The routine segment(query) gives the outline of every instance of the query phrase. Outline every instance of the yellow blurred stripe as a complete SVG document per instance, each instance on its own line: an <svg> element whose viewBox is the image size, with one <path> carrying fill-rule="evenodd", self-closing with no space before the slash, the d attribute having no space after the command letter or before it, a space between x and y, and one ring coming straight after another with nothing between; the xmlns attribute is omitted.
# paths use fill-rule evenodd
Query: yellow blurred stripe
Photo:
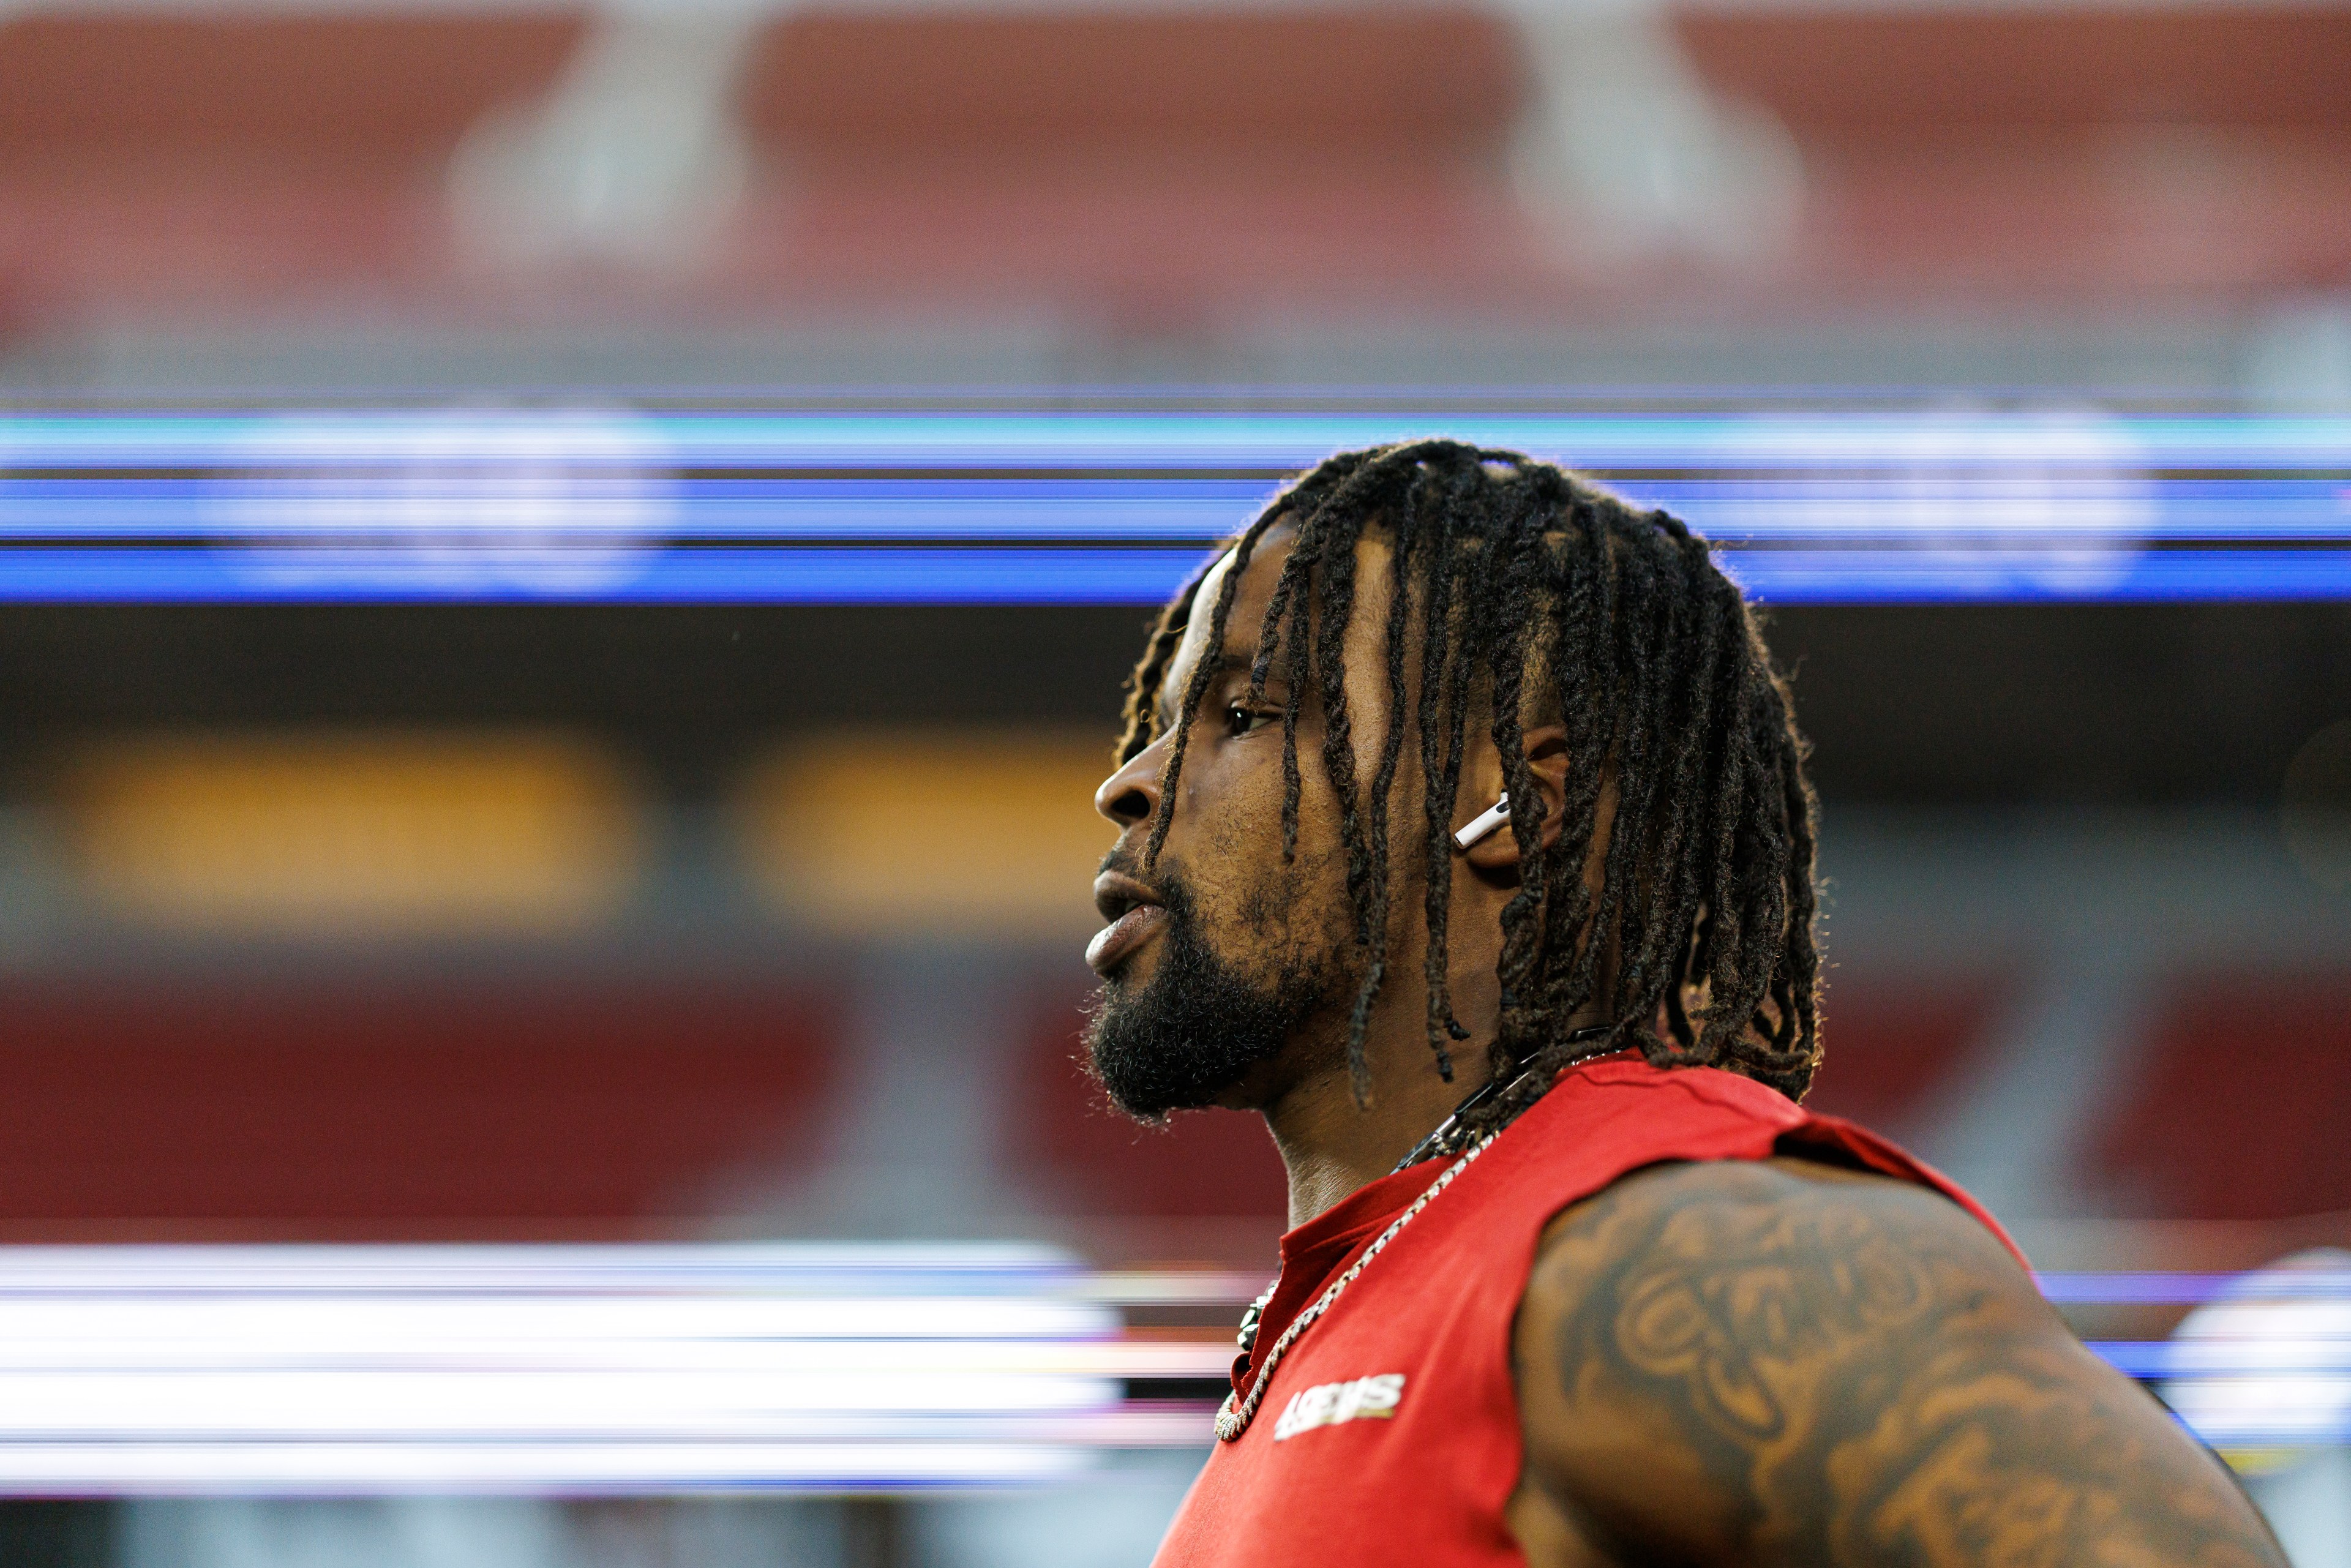
<svg viewBox="0 0 2351 1568"><path fill-rule="evenodd" d="M91 747L68 770L63 801L83 873L96 894L125 915L177 926L291 935L559 930L608 918L628 895L643 858L641 804L619 765L593 745L558 734L390 732L131 737Z"/></svg>
<svg viewBox="0 0 2351 1568"><path fill-rule="evenodd" d="M1092 790L1112 770L1104 732L909 730L838 735L789 746L754 770L741 797L746 843L754 877L770 896L813 924L853 933L904 930L1033 937L1081 934L1095 925L1090 882L1116 833L1092 808Z"/></svg>

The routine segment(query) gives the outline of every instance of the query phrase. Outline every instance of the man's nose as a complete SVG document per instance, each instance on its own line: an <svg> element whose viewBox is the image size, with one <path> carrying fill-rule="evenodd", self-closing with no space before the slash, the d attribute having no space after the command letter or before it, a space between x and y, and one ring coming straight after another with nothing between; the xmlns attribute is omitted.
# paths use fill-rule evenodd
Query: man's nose
<svg viewBox="0 0 2351 1568"><path fill-rule="evenodd" d="M1161 747L1155 744L1134 756L1096 789L1093 804L1099 813L1124 830L1149 822L1161 805L1159 777Z"/></svg>

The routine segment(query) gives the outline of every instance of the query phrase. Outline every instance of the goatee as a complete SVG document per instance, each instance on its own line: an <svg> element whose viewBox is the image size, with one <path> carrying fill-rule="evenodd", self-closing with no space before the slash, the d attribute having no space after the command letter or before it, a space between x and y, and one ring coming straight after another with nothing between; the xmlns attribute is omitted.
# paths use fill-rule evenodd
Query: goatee
<svg viewBox="0 0 2351 1568"><path fill-rule="evenodd" d="M1209 1106L1251 1067L1280 1053L1306 1020L1325 1005L1331 988L1322 965L1286 968L1270 986L1251 981L1207 946L1192 902L1180 878L1163 873L1157 889L1166 912L1158 962L1147 981L1135 987L1113 975L1092 998L1085 1038L1092 1073L1117 1108L1140 1120L1157 1122L1173 1111Z"/></svg>

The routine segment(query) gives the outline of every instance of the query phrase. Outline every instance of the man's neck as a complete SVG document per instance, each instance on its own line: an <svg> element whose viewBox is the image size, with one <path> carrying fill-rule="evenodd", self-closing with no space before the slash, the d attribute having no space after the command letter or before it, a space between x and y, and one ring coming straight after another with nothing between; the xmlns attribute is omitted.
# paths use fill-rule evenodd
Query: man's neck
<svg viewBox="0 0 2351 1568"><path fill-rule="evenodd" d="M1451 1082L1441 1077L1420 1033L1402 1042L1384 1039L1375 1030L1364 1044L1374 1091L1369 1106L1357 1105L1344 1061L1328 1059L1262 1102L1262 1109L1288 1173L1289 1224L1292 1228L1329 1209L1364 1186L1385 1176L1491 1075L1485 1047L1468 1042L1453 1051ZM1585 1009L1568 1022L1569 1032L1604 1021L1595 1009Z"/></svg>
<svg viewBox="0 0 2351 1568"><path fill-rule="evenodd" d="M1482 1050L1456 1053L1452 1082L1446 1082L1427 1059L1416 1063L1417 1071L1378 1071L1376 1057L1372 1104L1358 1107L1344 1064L1306 1075L1263 1109L1289 1176L1289 1224L1293 1228L1323 1212L1369 1183L1391 1173L1398 1161L1440 1124L1460 1101L1486 1082L1487 1065Z"/></svg>

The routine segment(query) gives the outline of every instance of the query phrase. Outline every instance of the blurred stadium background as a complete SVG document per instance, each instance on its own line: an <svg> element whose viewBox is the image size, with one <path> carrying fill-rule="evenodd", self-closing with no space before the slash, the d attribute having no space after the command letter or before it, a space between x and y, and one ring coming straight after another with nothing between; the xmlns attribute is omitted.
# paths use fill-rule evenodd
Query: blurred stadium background
<svg viewBox="0 0 2351 1568"><path fill-rule="evenodd" d="M1218 1113L1148 1134L1099 1108L1074 1066L1098 779L1146 608L1290 469L1344 442L1458 429L1586 465L1716 531L1772 612L1824 796L1832 988L1821 1103L1905 1138L2010 1218L2076 1325L2228 1449L2309 1567L2351 1563L2351 9L2320 0L6 0L0 7L0 1559L129 1568L1141 1564L1202 1453L1232 1318L1271 1265L1280 1170L1254 1124Z"/></svg>

